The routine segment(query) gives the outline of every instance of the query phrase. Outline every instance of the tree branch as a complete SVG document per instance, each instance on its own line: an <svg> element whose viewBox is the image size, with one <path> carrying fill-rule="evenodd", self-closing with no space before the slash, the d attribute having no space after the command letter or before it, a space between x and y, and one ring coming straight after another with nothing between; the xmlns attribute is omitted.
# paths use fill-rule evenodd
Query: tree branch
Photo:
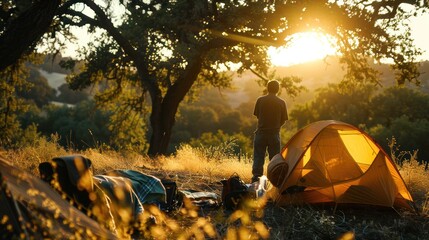
<svg viewBox="0 0 429 240"><path fill-rule="evenodd" d="M84 0L85 4L91 8L95 13L98 18L98 26L106 30L124 50L124 51L128 53L131 58L135 61L142 63L143 59L143 58L131 44L121 33L113 24L112 22L105 13L97 4L90 0Z"/></svg>
<svg viewBox="0 0 429 240"><path fill-rule="evenodd" d="M85 0L69 0L65 2L57 9L57 15L61 15L69 9L75 4L80 3L84 3Z"/></svg>
<svg viewBox="0 0 429 240"><path fill-rule="evenodd" d="M77 22L65 16L61 17L61 21L66 24L69 24L75 26L82 27L80 26L91 25L101 27L99 22L96 20L86 15L81 12L75 11L70 9L66 9L68 10L64 11L64 14L67 15L75 16L80 18L80 21Z"/></svg>
<svg viewBox="0 0 429 240"><path fill-rule="evenodd" d="M384 19L389 19L394 18L397 13L398 9L401 4L409 4L415 6L419 6L419 0L398 0L394 1L387 1L375 2L370 5L374 8L373 20L377 20ZM387 11L386 13L382 13L383 11Z"/></svg>
<svg viewBox="0 0 429 240"><path fill-rule="evenodd" d="M263 80L268 82L270 80L268 79L260 74L261 73L255 72L257 71L251 68L249 70L258 77L262 79Z"/></svg>

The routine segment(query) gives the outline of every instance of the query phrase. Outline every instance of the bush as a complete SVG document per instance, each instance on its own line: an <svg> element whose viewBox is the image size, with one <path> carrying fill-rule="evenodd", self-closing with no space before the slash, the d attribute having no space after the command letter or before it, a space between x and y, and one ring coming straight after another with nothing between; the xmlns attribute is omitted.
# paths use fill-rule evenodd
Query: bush
<svg viewBox="0 0 429 240"><path fill-rule="evenodd" d="M202 152L205 157L209 159L221 160L222 158L226 158L237 157L240 159L244 157L245 158L249 155L252 150L251 145L250 139L245 136L241 133L238 133L231 135L225 133L221 130L219 130L214 134L210 132L203 133L201 137L197 139L193 137L190 142L190 145L195 148L198 148L200 152Z"/></svg>

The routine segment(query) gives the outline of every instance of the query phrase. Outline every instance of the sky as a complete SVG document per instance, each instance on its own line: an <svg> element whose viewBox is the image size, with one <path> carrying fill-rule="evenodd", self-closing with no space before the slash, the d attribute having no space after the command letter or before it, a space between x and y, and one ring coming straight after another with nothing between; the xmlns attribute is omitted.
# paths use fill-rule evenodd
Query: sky
<svg viewBox="0 0 429 240"><path fill-rule="evenodd" d="M416 46L417 46L425 51L425 52L421 60L429 60L429 14L426 14L426 15L418 17L411 19L412 33L413 38L414 36Z"/></svg>

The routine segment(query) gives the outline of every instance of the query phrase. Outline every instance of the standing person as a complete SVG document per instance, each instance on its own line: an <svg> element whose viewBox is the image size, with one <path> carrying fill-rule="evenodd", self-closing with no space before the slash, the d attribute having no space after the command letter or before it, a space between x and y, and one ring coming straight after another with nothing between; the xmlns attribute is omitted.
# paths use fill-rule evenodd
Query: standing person
<svg viewBox="0 0 429 240"><path fill-rule="evenodd" d="M277 96L280 86L279 82L275 80L267 82L267 94L258 98L255 105L254 114L258 120L257 128L255 132L253 146L254 148L252 174L252 183L258 181L263 174L266 151L268 151L270 161L276 154L280 152L280 128L288 118L286 104L284 100Z"/></svg>

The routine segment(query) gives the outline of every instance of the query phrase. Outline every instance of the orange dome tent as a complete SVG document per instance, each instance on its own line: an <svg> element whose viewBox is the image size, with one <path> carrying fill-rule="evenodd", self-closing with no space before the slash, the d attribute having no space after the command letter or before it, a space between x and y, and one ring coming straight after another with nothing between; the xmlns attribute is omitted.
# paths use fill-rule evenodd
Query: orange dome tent
<svg viewBox="0 0 429 240"><path fill-rule="evenodd" d="M313 123L299 130L273 159L268 164L267 176L273 186L267 194L279 205L302 203L335 203L336 207L340 203L365 204L389 207L405 208L411 210L413 199L394 163L391 159L373 139L363 131L352 125L338 121L328 120Z"/></svg>

